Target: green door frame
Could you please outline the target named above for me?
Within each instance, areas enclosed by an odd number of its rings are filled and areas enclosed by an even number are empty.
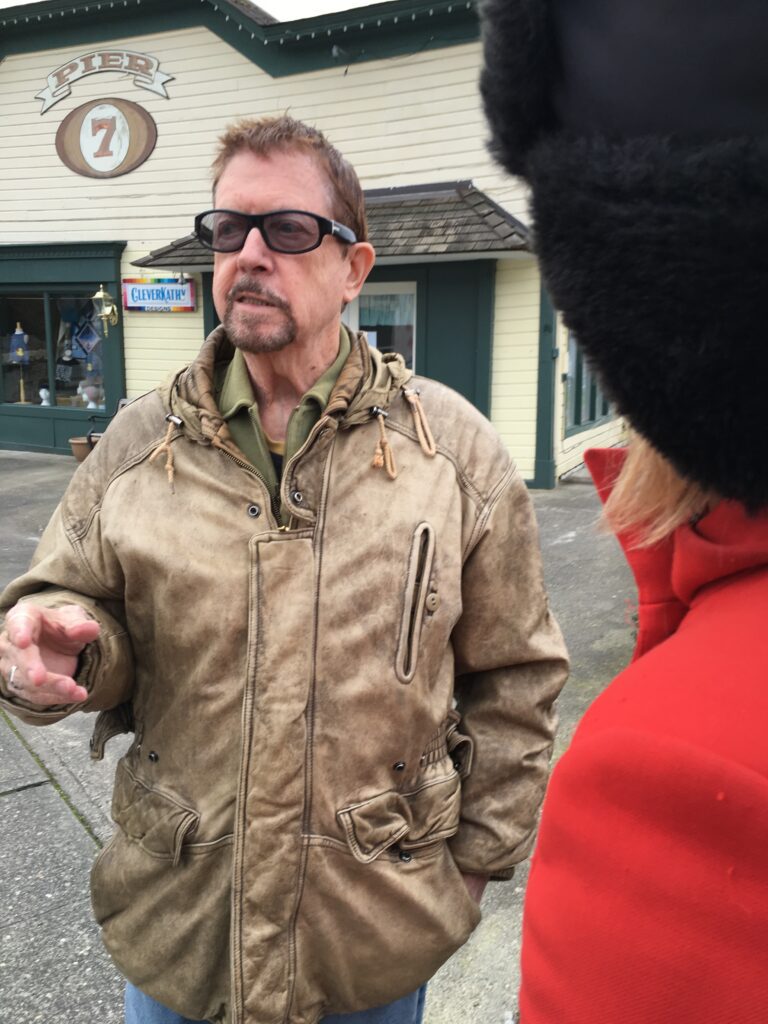
[[[490,384],[496,260],[473,260],[375,266],[367,281],[374,282],[415,281],[417,291],[415,372],[447,383],[469,400],[487,417],[490,413]],[[457,319],[463,319],[464,326],[457,331],[452,328]],[[472,345],[472,358],[466,358],[466,347]],[[452,368],[448,380],[443,370],[446,365]],[[463,364],[463,371],[459,377],[455,369]]]
[[[542,489],[551,489],[555,487],[556,467],[554,452],[555,372],[558,351],[555,344],[556,334],[556,312],[546,289],[541,286],[540,297],[537,405],[535,459],[533,480],[528,482],[530,487]]]
[[[17,294],[35,295],[47,292],[52,295],[96,289],[100,283],[113,295],[120,309],[121,277],[121,256],[126,243],[121,242],[0,246],[0,295]],[[116,411],[118,400],[124,397],[126,390],[122,317],[116,326],[110,326],[108,338],[103,345],[104,382],[106,411],[100,413],[54,406],[48,407],[0,403],[0,449],[30,450],[70,454],[69,437],[87,432],[91,428],[103,429]]]

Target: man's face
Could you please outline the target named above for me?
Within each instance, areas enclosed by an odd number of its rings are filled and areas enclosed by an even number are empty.
[[[307,339],[338,323],[342,306],[357,294],[347,247],[327,235],[317,249],[301,254],[280,254],[268,248],[259,230],[253,229],[238,253],[214,253],[213,303],[232,343],[247,352],[277,351],[300,339]],[[314,158],[301,153],[276,153],[264,158],[246,151],[236,154],[226,166],[215,191],[215,207],[255,214],[285,209],[302,210],[333,218],[330,185]]]

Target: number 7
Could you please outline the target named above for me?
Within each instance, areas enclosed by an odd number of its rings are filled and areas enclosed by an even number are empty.
[[[98,149],[94,154],[94,157],[111,157],[113,154],[110,148],[110,144],[116,129],[116,117],[109,118],[95,118],[91,121],[93,137],[100,131],[104,131],[105,134]]]

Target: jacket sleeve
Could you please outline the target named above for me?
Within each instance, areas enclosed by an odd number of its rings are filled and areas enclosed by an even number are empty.
[[[536,522],[526,486],[515,469],[510,469],[480,515],[463,573],[462,588],[463,611],[453,636],[456,670],[456,706],[463,718],[462,731],[473,739],[474,751],[471,774],[464,780],[460,829],[451,842],[452,855],[463,872],[510,879],[515,865],[529,854],[533,843],[538,810],[544,795],[557,720],[554,703],[568,675],[567,654],[560,630],[550,612],[543,583]]]
[[[122,598],[122,576],[117,561],[102,538],[100,473],[96,451],[76,473],[42,537],[29,570],[7,587],[0,597],[0,613],[5,613],[18,602],[31,602],[49,609],[72,603],[82,606],[89,616],[99,622],[102,631],[97,640],[85,647],[75,680],[89,692],[88,699],[78,704],[57,705],[45,708],[21,700],[10,692],[0,678],[0,706],[29,724],[44,725],[58,721],[75,711],[95,711],[115,707],[130,696],[133,679],[133,654],[125,626],[125,616]]]

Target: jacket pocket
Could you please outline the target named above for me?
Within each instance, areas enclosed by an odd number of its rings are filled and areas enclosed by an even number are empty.
[[[387,791],[338,811],[337,817],[343,829],[352,854],[360,862],[369,863],[378,858],[384,851],[397,844],[404,850],[417,849],[432,845],[453,835],[458,831],[461,796],[461,778],[449,761],[442,766],[450,773],[437,775],[411,792]]]
[[[422,522],[416,529],[413,537],[407,570],[404,602],[395,665],[396,674],[402,683],[410,683],[414,677],[418,658],[418,652],[426,605],[430,590],[430,575],[434,559],[435,547],[435,537],[434,530],[430,524]]]
[[[199,813],[172,794],[156,787],[151,787],[137,778],[124,761],[118,763],[112,803],[112,817],[128,838],[136,842],[147,853],[156,858],[171,860],[174,866],[178,865],[185,839],[194,834],[198,826],[200,817]]]

